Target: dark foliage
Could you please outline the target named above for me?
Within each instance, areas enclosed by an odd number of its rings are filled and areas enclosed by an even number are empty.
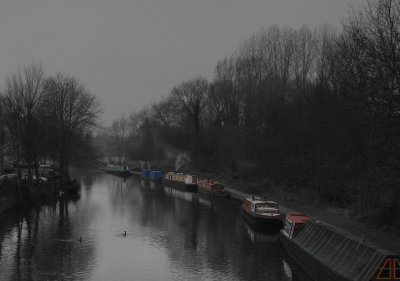
[[[213,80],[208,82],[203,78],[197,78],[180,84],[162,101],[139,113],[132,114],[128,121],[129,132],[125,137],[129,144],[128,156],[133,158],[158,159],[164,158],[174,160],[181,151],[189,153],[195,167],[202,170],[246,175],[293,186],[318,202],[329,203],[352,209],[356,214],[379,220],[390,228],[399,229],[399,225],[391,219],[399,211],[400,131],[400,0],[372,0],[367,2],[366,6],[350,12],[340,33],[326,24],[312,31],[306,26],[296,29],[274,26],[260,30],[242,43],[233,55],[223,59],[217,63]]]

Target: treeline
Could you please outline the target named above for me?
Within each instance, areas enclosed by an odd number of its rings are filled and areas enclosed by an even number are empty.
[[[400,151],[400,0],[370,0],[365,6],[352,10],[343,21],[339,32],[327,24],[314,29],[304,26],[298,29],[275,26],[263,28],[242,43],[232,55],[221,60],[216,64],[214,78],[210,81],[200,76],[179,84],[161,101],[139,112],[115,121],[109,131],[109,147],[114,148],[113,154],[127,155],[134,159],[158,159],[167,157],[170,150],[178,149],[189,152],[195,166],[202,170],[240,172],[247,166],[252,167],[254,174],[292,187],[307,194],[316,194],[316,200],[354,208],[358,213],[400,230],[400,224],[395,215],[400,211],[399,197]]]
[[[8,77],[0,94],[0,159],[3,163],[3,155],[12,156],[18,176],[19,186],[28,188],[32,187],[34,178],[39,179],[38,166],[46,160],[56,163],[61,177],[61,182],[69,181],[69,168],[70,162],[77,158],[82,159],[91,155],[95,157],[95,151],[92,145],[90,129],[95,126],[99,111],[99,102],[75,77],[60,73],[55,74],[45,77],[42,66],[38,64],[31,64]],[[26,184],[22,185],[22,168],[27,169],[27,177]]]

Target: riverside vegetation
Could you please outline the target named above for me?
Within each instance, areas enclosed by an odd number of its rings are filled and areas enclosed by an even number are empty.
[[[275,26],[261,29],[249,38],[243,41],[232,55],[224,58],[216,64],[214,76],[210,81],[203,77],[195,77],[176,86],[163,99],[140,111],[114,121],[110,128],[106,128],[94,139],[105,155],[125,155],[132,159],[166,160],[172,159],[183,150],[191,160],[191,168],[199,171],[231,174],[238,178],[255,178],[267,181],[294,194],[297,200],[306,200],[346,208],[359,219],[374,223],[394,232],[400,233],[400,222],[396,216],[400,211],[400,172],[400,0],[369,0],[362,6],[352,9],[343,20],[340,28],[323,25],[314,29],[304,26],[297,29]]]
[[[94,149],[91,143],[91,131],[96,125],[97,116],[100,112],[98,99],[88,92],[82,84],[74,77],[60,73],[44,77],[42,66],[34,63],[7,77],[3,90],[0,95],[0,171],[3,172],[4,155],[12,156],[17,174],[12,180],[5,180],[0,183],[0,205],[0,209],[6,209],[14,205],[29,205],[35,202],[38,198],[51,196],[59,191],[62,192],[76,188],[77,182],[70,180],[69,169],[70,164],[81,163],[83,159],[96,158]],[[56,165],[58,177],[46,182],[40,182],[39,164],[46,160]]]

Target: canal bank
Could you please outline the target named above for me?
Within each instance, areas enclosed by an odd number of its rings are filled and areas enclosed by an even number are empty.
[[[400,253],[400,236],[373,225],[369,225],[359,220],[359,218],[352,216],[351,211],[347,209],[336,207],[321,203],[316,203],[311,200],[303,203],[301,198],[287,192],[265,180],[255,180],[249,179],[244,180],[238,177],[227,174],[204,173],[197,171],[198,179],[210,179],[215,180],[223,184],[225,188],[230,194],[230,198],[241,203],[244,197],[248,197],[254,194],[262,195],[269,199],[278,202],[282,212],[294,211],[306,214],[314,219],[342,230],[353,237],[366,240],[380,248]],[[165,167],[157,167],[162,168],[169,170]]]
[[[249,197],[253,194],[262,195],[271,200],[276,201],[279,205],[282,212],[292,211],[306,214],[315,220],[319,220],[325,224],[342,230],[353,237],[370,242],[378,247],[386,250],[400,253],[400,236],[386,231],[384,229],[371,225],[366,224],[351,215],[350,211],[346,209],[330,206],[326,204],[317,204],[313,202],[301,202],[301,198],[297,198],[293,195],[284,192],[279,188],[267,181],[259,180],[244,180],[234,176],[226,174],[218,174],[197,172],[199,179],[210,179],[215,180],[223,184],[226,190],[229,194],[230,199],[238,202],[242,202],[244,198]],[[159,168],[169,169],[165,167],[156,167]]]
[[[349,210],[342,208],[334,207],[324,204],[318,204],[311,202],[301,202],[296,198],[281,191],[277,187],[273,186],[268,182],[262,181],[245,181],[230,177],[232,176],[207,174],[200,174],[199,178],[209,178],[217,180],[225,185],[225,189],[230,193],[231,199],[239,201],[254,194],[262,195],[278,203],[282,212],[293,211],[306,214],[312,218],[320,221],[327,225],[341,230],[353,237],[366,241],[380,248],[398,253],[400,253],[400,236],[386,231],[378,227],[372,225],[368,225],[358,220],[352,216]]]
[[[377,229],[371,230],[370,226],[363,225],[338,214],[334,217],[326,215],[327,209],[319,209],[325,213],[315,216],[301,228],[300,233],[295,236],[288,236],[286,230],[281,230],[280,243],[285,252],[301,267],[316,280],[342,281],[385,280],[397,280],[400,273],[400,239],[396,236]],[[241,202],[245,198],[251,196],[251,194],[227,187],[231,199]],[[280,204],[280,211],[295,214],[299,212]],[[346,225],[346,229],[337,227],[332,224],[341,225]],[[318,208],[314,208],[313,213],[318,212]],[[302,209],[301,206],[297,206],[297,210]],[[361,233],[355,237],[353,233]]]
[[[80,185],[75,179],[63,184],[59,181],[43,182],[36,183],[29,189],[26,187],[18,187],[17,182],[7,182],[0,186],[0,214],[14,209],[28,208],[39,205],[44,201],[58,198],[63,194],[75,196],[79,193]]]
[[[351,233],[354,229],[354,221],[345,216],[337,214],[333,219],[328,216],[315,215],[311,215],[313,220],[305,226],[304,233],[301,231],[299,237],[287,239],[281,235],[280,243],[287,254],[317,280],[344,280],[348,281],[353,280],[375,280],[375,276],[383,277],[386,271],[395,270],[397,265],[392,265],[399,261],[398,250],[397,237],[386,241],[370,239],[368,234],[364,232],[362,226],[356,230],[361,231],[362,235],[358,236]],[[288,207],[287,203],[291,202],[277,199],[277,194],[261,186],[263,183],[257,182],[245,183],[235,180],[229,182],[220,177],[213,175],[201,175],[199,178],[216,179],[223,184],[231,200],[241,203],[245,198],[250,197],[254,194],[263,195],[267,198],[281,203],[280,209],[283,213],[290,212],[298,212],[301,208]],[[338,226],[332,226],[336,223],[351,223],[351,226],[345,229]],[[322,208],[314,205],[314,212],[321,210],[330,210],[326,207]]]
[[[268,199],[273,200],[279,203],[281,212],[300,212],[309,215],[320,228],[313,227],[310,231],[308,224],[306,230],[308,237],[320,238],[306,241],[305,245],[296,241],[281,239],[282,246],[302,267],[304,260],[314,261],[312,266],[304,269],[313,275],[316,280],[364,280],[363,278],[373,279],[377,276],[383,276],[385,270],[395,270],[397,265],[393,265],[383,270],[387,261],[391,263],[398,262],[400,250],[400,237],[378,228],[363,224],[351,218],[346,210],[313,204],[307,204],[292,200],[288,200],[289,196],[284,196],[266,183],[254,181],[243,182],[237,179],[209,174],[200,174],[200,178],[212,179],[222,183],[229,194],[230,199],[240,203],[252,194],[263,195]],[[315,248],[320,249],[322,252],[315,252]]]

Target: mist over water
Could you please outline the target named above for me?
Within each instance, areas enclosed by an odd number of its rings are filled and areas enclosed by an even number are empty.
[[[97,173],[88,175],[81,180],[82,186],[80,200],[59,203],[28,212],[20,216],[4,215],[0,216],[0,280],[129,280],[304,280],[295,278],[297,273],[285,258],[279,246],[277,234],[268,235],[255,232],[245,224],[241,216],[239,204],[226,200],[213,200],[195,193],[187,193],[134,178],[124,179],[110,175]]]

